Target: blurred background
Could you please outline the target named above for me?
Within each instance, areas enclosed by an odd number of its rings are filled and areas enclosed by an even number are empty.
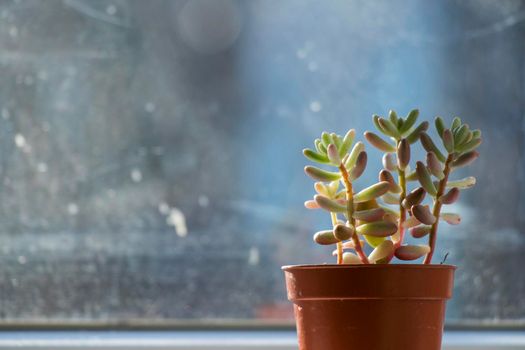
[[[293,316],[285,294],[281,265],[332,262],[331,249],[314,245],[311,234],[331,224],[328,215],[304,210],[302,202],[313,195],[312,183],[301,170],[307,162],[300,153],[325,129],[343,134],[351,127],[361,132],[372,128],[371,114],[386,115],[391,108],[404,116],[413,108],[420,108],[422,118],[431,120],[439,114],[449,123],[456,114],[473,127],[483,130],[484,139],[479,160],[455,176],[476,175],[478,186],[464,192],[455,210],[464,217],[461,226],[442,225],[435,260],[458,265],[455,293],[447,311],[448,325],[525,326],[525,144],[525,1],[511,0],[424,1],[205,0],[163,1],[87,0],[9,1],[0,1],[0,325],[151,324],[163,325],[214,324],[290,324]],[[371,162],[359,186],[376,180],[380,154],[368,147]]]

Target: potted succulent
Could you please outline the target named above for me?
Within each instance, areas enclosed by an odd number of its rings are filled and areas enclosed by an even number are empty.
[[[378,176],[378,182],[364,189],[356,189],[353,182],[365,172],[368,157],[363,142],[354,143],[355,131],[351,130],[343,137],[334,133],[323,132],[321,138],[315,140],[315,149],[305,149],[303,153],[310,161],[334,168],[329,170],[315,166],[305,166],[305,173],[317,181],[314,187],[317,194],[305,203],[306,208],[327,210],[331,219],[331,228],[314,234],[314,242],[323,245],[333,245],[337,264],[283,266],[289,298],[294,304],[300,350],[396,349],[409,350],[440,350],[446,302],[451,296],[455,266],[432,263],[440,221],[456,226],[461,220],[458,214],[447,212],[443,210],[458,199],[461,190],[472,187],[475,183],[474,176],[452,181],[451,175],[455,169],[468,165],[478,157],[476,149],[481,143],[481,131],[472,129],[455,117],[448,128],[440,117],[435,118],[435,127],[443,147],[439,147],[426,132],[429,126],[427,120],[417,124],[419,110],[412,110],[405,118],[399,117],[391,110],[388,118],[373,116],[374,125],[382,136],[370,131],[364,133],[366,141],[384,153],[382,160],[383,167]],[[415,169],[410,171],[411,149],[418,141],[426,151],[426,160],[415,162]],[[407,231],[412,237],[423,240],[423,244],[406,244]],[[413,263],[388,264],[396,259]]]

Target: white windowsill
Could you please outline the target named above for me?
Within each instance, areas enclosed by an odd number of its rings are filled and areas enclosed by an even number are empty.
[[[30,349],[49,350],[53,349],[68,350],[94,349],[103,350],[119,349],[188,350],[230,350],[241,349],[293,350],[297,349],[295,333],[290,331],[1,331],[0,336],[0,349]],[[515,331],[447,331],[444,337],[444,350],[475,350],[480,349],[503,350],[510,350],[525,349],[525,332]]]

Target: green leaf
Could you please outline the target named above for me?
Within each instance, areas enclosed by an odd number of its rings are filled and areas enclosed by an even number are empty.
[[[420,136],[421,143],[426,151],[429,152],[433,152],[440,161],[444,163],[447,159],[445,157],[434,143],[430,137],[429,135],[424,132],[422,132]]]
[[[451,188],[456,187],[459,189],[467,189],[473,187],[476,183],[476,178],[472,176],[458,180],[450,181],[447,182],[446,187]]]
[[[472,133],[473,138],[481,138],[482,133],[481,132],[479,129],[475,129],[477,130],[473,130]]]
[[[345,167],[350,170],[356,164],[357,158],[361,152],[365,151],[365,145],[361,142],[357,142],[350,153],[348,158],[345,163]]]
[[[342,143],[339,148],[339,155],[341,158],[345,156],[348,152],[350,148],[354,141],[355,135],[355,130],[351,128],[346,134],[343,139]]]
[[[389,204],[398,205],[400,201],[400,197],[398,195],[392,194],[388,192],[381,196],[381,199],[387,204]]]
[[[389,236],[393,234],[397,231],[397,225],[394,223],[386,221],[378,221],[376,222],[368,223],[357,226],[356,229],[357,233],[365,235],[373,236],[378,237],[384,237]]]
[[[390,136],[396,139],[400,138],[399,130],[398,132],[397,128],[394,123],[387,119],[381,118],[380,117],[378,121],[380,125],[385,131],[386,135]]]
[[[412,171],[408,173],[407,173],[405,177],[406,181],[416,181],[418,180],[417,173],[416,171]]]
[[[310,160],[315,162],[325,164],[329,163],[329,160],[327,156],[321,154],[314,151],[310,149],[304,149],[303,151],[303,155]]]
[[[323,131],[321,137],[323,145],[326,147],[328,147],[328,145],[332,143],[332,139],[329,133]]]
[[[468,125],[465,124],[458,128],[454,134],[454,143],[456,147],[460,145],[468,139],[470,132]]]
[[[452,131],[449,129],[445,129],[443,133],[443,138],[442,136],[443,144],[448,153],[453,153],[454,151],[454,137]]]
[[[348,208],[344,205],[336,201],[322,195],[315,195],[314,198],[315,202],[322,208],[330,212],[346,212]]]
[[[446,127],[444,122],[442,118],[438,116],[438,117],[435,118],[435,125],[437,132],[440,137],[443,137],[443,131],[444,131]]]
[[[422,257],[430,252],[430,247],[427,245],[405,245],[398,247],[395,251],[395,255],[398,259],[403,260],[415,260]]]
[[[388,239],[384,240],[378,245],[375,248],[370,254],[368,258],[370,262],[376,264],[382,261],[389,261],[392,257],[394,253],[394,245],[392,241]]]
[[[405,121],[402,126],[399,130],[402,135],[403,135],[409,131],[413,126],[417,120],[417,119],[419,115],[419,111],[418,109],[414,109],[409,112],[409,113],[406,118]]]
[[[398,122],[398,118],[397,114],[394,110],[390,110],[389,113],[389,118],[393,125],[397,125]]]
[[[461,119],[459,117],[455,117],[453,120],[451,127],[451,130],[454,131],[461,126]]]
[[[475,149],[482,143],[482,139],[478,138],[475,138],[470,141],[463,144],[457,147],[457,152],[461,153],[465,153],[471,151]]]
[[[411,211],[414,217],[420,222],[426,225],[431,225],[435,223],[436,219],[436,218],[430,211],[428,207],[420,204],[412,206]]]
[[[428,193],[433,196],[437,195],[437,191],[432,181],[431,176],[428,170],[424,164],[422,162],[418,161],[416,164],[416,170],[418,177],[418,179],[421,185],[425,190]]]
[[[313,237],[314,241],[319,244],[322,245],[330,245],[338,243],[339,241],[334,235],[333,231],[331,230],[325,230],[317,232],[316,232]]]
[[[309,176],[316,180],[325,182],[339,180],[341,176],[340,173],[336,172],[331,172],[323,170],[313,166],[306,166],[304,169],[305,173]]]
[[[335,133],[331,133],[330,135],[332,140],[331,144],[332,142],[335,145],[338,150],[341,145],[342,143],[342,140],[340,136],[339,136]]]
[[[395,152],[396,148],[392,145],[382,139],[377,135],[371,132],[365,132],[364,135],[368,142],[380,150],[384,152]]]
[[[373,121],[375,126],[378,131],[384,134],[385,134],[385,131],[379,123],[379,120],[381,117],[377,115],[373,115]]]
[[[386,240],[386,237],[378,237],[366,235],[363,235],[363,236],[366,241],[371,247],[375,248],[381,244],[382,242]]]
[[[354,199],[353,197],[355,203],[368,201],[372,199],[374,199],[384,194],[388,191],[389,186],[388,182],[380,182],[366,188],[354,195]]]
[[[423,121],[423,122],[419,124],[419,126],[412,131],[406,138],[409,143],[412,144],[418,141],[420,138],[421,133],[427,130],[429,125],[430,124],[426,121]]]
[[[315,141],[315,145],[318,152],[319,153],[325,155],[326,155],[326,148],[320,139],[316,139]]]

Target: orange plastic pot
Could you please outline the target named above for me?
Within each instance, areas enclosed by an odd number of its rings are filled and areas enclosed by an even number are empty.
[[[443,265],[380,264],[382,265],[300,265],[283,267],[289,300],[293,302],[300,350],[436,350],[440,350],[444,323],[446,300],[451,298],[452,294],[455,266]]]

